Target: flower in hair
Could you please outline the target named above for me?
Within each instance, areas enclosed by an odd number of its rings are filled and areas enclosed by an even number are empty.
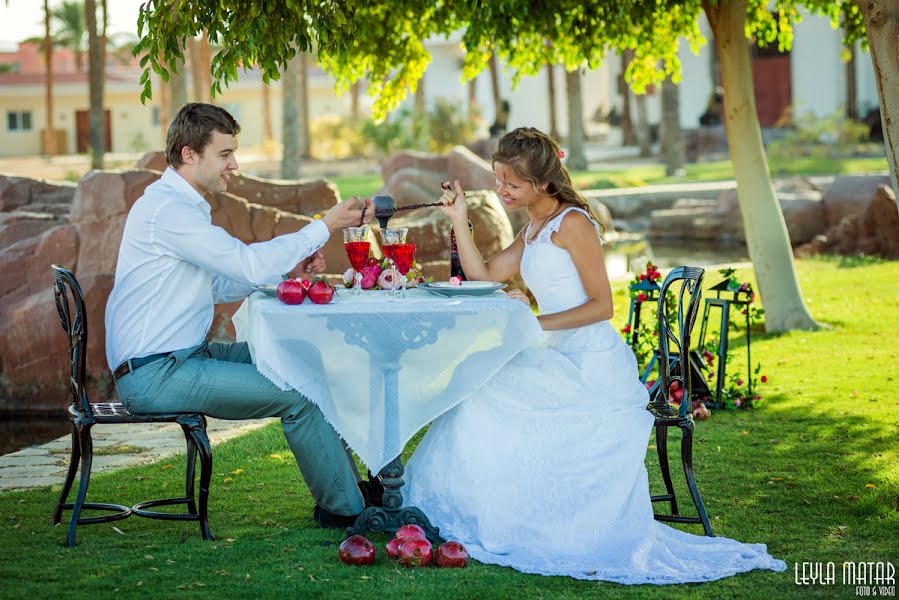
[[[561,159],[565,157],[565,155],[564,151],[560,149],[558,152],[558,157]]]

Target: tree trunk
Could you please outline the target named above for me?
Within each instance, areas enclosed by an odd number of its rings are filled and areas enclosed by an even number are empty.
[[[350,118],[353,123],[357,123],[360,117],[359,104],[361,83],[357,80],[352,84],[350,89],[351,97],[351,109]]]
[[[569,170],[587,170],[587,161],[585,153],[585,136],[583,122],[583,107],[581,91],[581,78],[580,68],[566,74],[566,87],[568,107],[568,138],[569,154],[566,165]]]
[[[622,113],[621,117],[622,145],[627,146],[632,146],[637,144],[637,138],[634,129],[631,114],[630,89],[625,78],[625,73],[633,55],[633,51],[629,49],[623,52],[621,56],[621,72],[618,81],[619,90],[622,96]]]
[[[303,52],[299,59],[297,69],[297,77],[299,88],[300,99],[299,112],[299,134],[300,154],[303,159],[312,159],[311,150],[310,129],[309,106],[310,99],[308,85],[308,54]]]
[[[43,143],[43,150],[44,154],[51,156],[58,154],[57,140],[54,128],[53,79],[53,41],[50,30],[51,15],[48,4],[48,0],[44,0],[45,33],[44,46],[46,68],[45,91],[45,99],[46,121]]]
[[[558,140],[559,138],[557,123],[556,96],[556,89],[554,73],[554,65],[547,63],[546,68],[548,87],[549,123],[550,135],[553,139]]]
[[[102,24],[101,43],[102,63],[104,66],[104,76],[105,74],[105,68],[107,56],[107,50],[108,40],[107,36],[108,22],[108,11],[107,0],[101,0],[101,4],[103,20]]]
[[[270,158],[273,144],[273,135],[271,118],[270,95],[270,84],[263,81],[261,93],[262,101],[262,143],[264,154]]]
[[[864,18],[870,54],[876,78],[884,138],[893,187],[899,208],[899,96],[896,92],[899,87],[899,4],[894,0],[855,0]]]
[[[636,134],[639,147],[639,156],[643,158],[652,156],[650,133],[647,113],[646,94],[635,95],[637,119]]]
[[[661,91],[662,112],[661,129],[660,133],[661,137],[662,156],[666,167],[666,175],[671,176],[684,174],[685,153],[685,145],[683,133],[680,125],[679,102],[679,87],[671,81],[670,75],[662,82]]]
[[[845,113],[847,118],[853,120],[858,120],[857,87],[857,79],[856,75],[857,61],[857,54],[854,42],[848,49],[849,55],[849,59],[846,63],[846,106]]]
[[[171,93],[170,112],[170,119],[173,119],[178,112],[188,101],[188,89],[186,73],[186,62],[180,60],[177,64],[173,65],[170,71],[169,85]],[[177,66],[177,72],[174,70]]]
[[[426,112],[425,80],[423,76],[417,83],[414,98],[414,110],[419,116],[424,117]]]
[[[300,69],[302,53],[299,53],[286,67],[282,76],[282,146],[281,179],[298,179],[300,171],[300,148],[299,101],[297,75]]]
[[[467,87],[468,92],[467,97],[467,115],[470,122],[474,122],[478,118],[477,89],[477,77],[474,77],[468,82]]]
[[[160,76],[156,76],[157,80],[159,95],[158,94],[159,102],[159,124],[161,132],[161,139],[163,150],[165,150],[168,127],[171,121],[170,116],[170,107],[169,90],[166,82]]]
[[[98,32],[95,0],[85,0],[86,23],[88,32],[89,108],[89,143],[91,155],[91,165],[93,169],[102,169],[105,150],[105,129],[103,100],[104,70],[102,46]]]
[[[211,71],[211,50],[208,38],[208,33],[204,30],[199,48],[200,50],[200,66],[199,71],[201,75],[201,92],[197,97],[197,101],[209,103],[211,99],[212,76]]]
[[[750,61],[749,44],[745,36],[746,0],[735,0],[719,3],[703,0],[703,7],[712,29],[721,64],[723,86],[726,92],[725,128],[737,185],[739,204],[743,220],[746,240],[765,310],[766,331],[810,330],[819,328],[804,303],[797,277],[788,233],[768,169],[756,108]]]
[[[190,54],[190,77],[194,90],[194,99],[198,102],[205,102],[205,96],[203,92],[203,59],[201,55],[203,51],[200,47],[201,41],[194,38],[187,39],[187,47]]]
[[[495,111],[495,115],[499,115],[502,110],[502,99],[500,94],[499,79],[497,60],[495,54],[491,54],[488,64],[490,75],[491,87]]]

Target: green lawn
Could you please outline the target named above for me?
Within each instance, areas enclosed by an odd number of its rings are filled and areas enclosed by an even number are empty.
[[[734,179],[731,161],[694,163],[686,165],[686,174],[682,176],[666,176],[664,165],[658,164],[617,169],[612,165],[607,169],[587,171],[576,171],[572,173],[573,182],[578,189],[599,189],[675,183],[684,183],[694,181],[712,181]],[[885,157],[869,158],[850,158],[840,159],[813,157],[798,157],[787,161],[769,158],[769,166],[771,174],[776,177],[811,175],[825,175],[882,172],[889,171]]]
[[[576,188],[583,190],[628,187],[696,181],[712,181],[733,179],[733,170],[730,161],[711,162],[687,164],[685,176],[673,177],[666,176],[664,166],[660,164],[632,167],[621,169],[614,168],[585,171],[574,171],[571,175]],[[888,166],[885,157],[836,159],[809,157],[799,157],[788,161],[769,160],[771,173],[774,177],[809,175],[821,175],[887,172]],[[355,196],[372,196],[384,185],[379,174],[359,176],[337,177],[331,179],[337,186],[343,199]]]
[[[312,499],[297,472],[279,426],[273,425],[216,447],[210,511],[216,542],[201,542],[197,525],[134,519],[79,528],[79,547],[70,551],[62,546],[66,530],[48,525],[56,494],[48,489],[0,494],[4,539],[0,575],[2,597],[220,597],[573,598],[720,598],[855,597],[855,589],[839,584],[839,565],[844,561],[889,561],[899,566],[899,407],[896,336],[899,307],[899,262],[841,259],[798,260],[798,275],[811,312],[830,329],[753,337],[753,354],[770,380],[760,390],[764,397],[754,410],[716,412],[710,420],[698,423],[696,442],[697,477],[717,534],[745,541],[767,543],[772,554],[788,562],[787,573],[754,572],[710,583],[659,588],[651,586],[634,587],[524,575],[509,569],[475,564],[464,570],[406,570],[386,561],[381,537],[377,565],[369,568],[347,568],[336,559],[340,532],[320,529],[311,522]],[[116,500],[128,504],[161,494],[176,494],[182,483],[183,456],[169,461],[94,477],[90,492],[93,501]],[[837,563],[838,585],[828,587],[797,587],[792,570],[797,560]],[[616,287],[617,326],[626,318],[624,283]],[[650,459],[651,484],[657,490],[661,479]],[[716,273],[709,273],[707,285],[717,283]]]
[[[341,199],[348,199],[354,196],[359,196],[370,197],[377,193],[381,188],[383,184],[380,174],[367,175],[336,177],[329,179],[338,186]]]

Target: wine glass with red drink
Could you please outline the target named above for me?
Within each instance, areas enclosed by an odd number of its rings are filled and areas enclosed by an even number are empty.
[[[413,265],[415,258],[416,248],[415,244],[407,243],[401,244],[393,244],[391,250],[393,259],[397,269],[402,275],[401,281],[402,285],[401,292],[401,296],[406,296],[406,275]]]
[[[343,229],[345,251],[355,272],[353,294],[358,295],[361,290],[362,270],[366,265],[369,257],[370,249],[370,243],[368,240],[369,226],[362,226]]]
[[[386,228],[381,229],[382,249],[387,257],[393,260],[393,247],[398,244],[402,244],[406,243],[408,228]]]

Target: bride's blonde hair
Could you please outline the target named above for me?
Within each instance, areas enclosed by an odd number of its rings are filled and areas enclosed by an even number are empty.
[[[521,127],[507,133],[499,141],[492,158],[493,163],[500,162],[510,166],[517,176],[531,183],[538,190],[545,184],[545,192],[563,203],[585,210],[599,226],[601,234],[606,231],[606,224],[594,213],[586,199],[574,189],[568,172],[561,161],[563,154],[557,143],[548,135],[532,127]]]

